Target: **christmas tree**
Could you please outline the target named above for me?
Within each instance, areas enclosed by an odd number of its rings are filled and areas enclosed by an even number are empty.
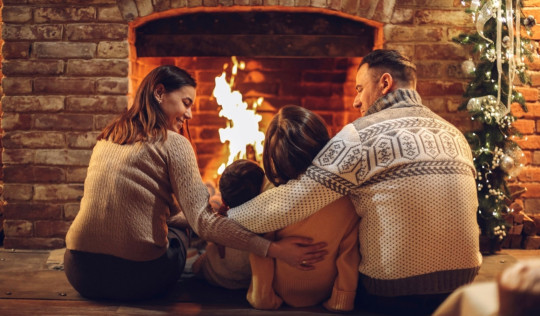
[[[507,185],[508,181],[519,174],[525,162],[525,157],[515,140],[520,134],[512,125],[516,118],[510,111],[512,103],[517,103],[527,112],[526,104],[522,94],[513,88],[518,79],[523,84],[528,84],[526,59],[532,60],[532,44],[528,38],[531,34],[531,28],[536,22],[533,16],[525,16],[521,10],[522,4],[519,0],[475,0],[462,2],[463,6],[470,4],[467,10],[472,17],[476,32],[469,34],[462,34],[453,40],[461,44],[471,46],[472,58],[461,63],[463,72],[472,78],[463,95],[466,99],[461,108],[469,112],[472,120],[476,121],[477,130],[466,134],[467,138],[472,149],[477,175],[477,185],[479,205],[477,216],[482,235],[499,240],[504,238],[509,227],[504,220],[505,215],[513,211],[508,208],[514,198]]]

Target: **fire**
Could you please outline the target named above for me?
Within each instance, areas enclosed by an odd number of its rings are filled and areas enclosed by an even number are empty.
[[[219,132],[221,143],[229,142],[229,156],[227,162],[222,164],[218,169],[218,175],[221,175],[226,166],[238,159],[247,159],[247,148],[251,145],[255,152],[257,161],[259,161],[262,153],[264,137],[264,133],[259,130],[259,123],[262,119],[262,116],[256,113],[257,107],[261,105],[264,99],[260,97],[253,103],[251,108],[248,108],[248,104],[244,102],[242,94],[238,91],[233,89],[234,82],[238,69],[245,69],[245,62],[239,62],[233,55],[232,60],[233,63],[231,79],[227,83],[225,70],[229,64],[224,64],[224,70],[221,76],[215,78],[215,86],[213,94],[221,108],[219,115],[228,119],[226,128],[220,128]]]

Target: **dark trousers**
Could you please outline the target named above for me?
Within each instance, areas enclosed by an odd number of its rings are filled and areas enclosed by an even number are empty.
[[[169,247],[164,255],[154,260],[141,262],[128,260],[109,255],[91,253],[66,249],[64,260],[64,268],[68,281],[82,296],[93,299],[137,300],[151,298],[164,294],[178,281],[184,269],[186,258],[187,238],[184,232],[174,228],[169,227],[168,239]]]
[[[368,294],[361,281],[359,283],[355,303],[355,310],[364,310],[385,315],[414,316],[431,315],[437,308],[451,293],[421,295],[412,295],[392,297],[379,296],[370,294]]]

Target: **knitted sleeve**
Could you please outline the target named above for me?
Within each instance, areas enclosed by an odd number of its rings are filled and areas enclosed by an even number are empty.
[[[329,204],[342,196],[342,195],[324,186],[310,178],[308,175],[304,174],[297,180],[291,180],[285,184],[262,193],[253,199],[228,211],[228,217],[236,221],[241,225],[256,233],[264,233],[278,230],[307,218],[318,210]]]
[[[201,238],[221,244],[228,247],[244,250],[255,253],[265,257],[271,242],[257,235],[250,232],[234,221],[222,216],[215,214],[208,202],[209,198],[209,194],[206,187],[203,183],[192,146],[186,138],[177,134],[169,133],[168,138],[165,144],[168,156],[168,167],[171,186],[180,207],[184,213],[188,222],[192,228]]]
[[[350,311],[354,309],[354,302],[356,293],[358,278],[358,266],[360,262],[360,255],[358,241],[358,225],[359,217],[353,212],[348,227],[344,227],[346,233],[340,244],[336,261],[337,273],[331,297],[323,304],[326,309],[333,311]]]
[[[353,148],[357,141],[358,134],[353,125],[349,124],[339,133],[330,140],[313,161],[311,166],[297,179],[264,192],[253,199],[228,211],[228,217],[235,220],[243,226],[256,233],[264,233],[278,230],[307,218],[323,207],[349,193],[354,186],[350,179],[345,179],[337,176],[336,158],[348,148]]]

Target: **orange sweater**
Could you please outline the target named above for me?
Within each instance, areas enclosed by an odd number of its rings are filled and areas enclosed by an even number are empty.
[[[330,251],[323,261],[315,264],[315,269],[310,271],[302,271],[279,260],[261,257],[250,253],[250,260],[252,271],[252,281],[246,298],[254,308],[263,309],[278,309],[283,302],[294,307],[302,307],[316,305],[324,301],[324,306],[330,310],[349,311],[353,309],[358,277],[358,266],[360,259],[358,244],[358,224],[359,218],[349,198],[344,197],[328,205],[313,215],[302,221],[270,234],[277,240],[289,236],[300,236],[311,237],[316,241],[324,241],[328,243],[326,250]]]

